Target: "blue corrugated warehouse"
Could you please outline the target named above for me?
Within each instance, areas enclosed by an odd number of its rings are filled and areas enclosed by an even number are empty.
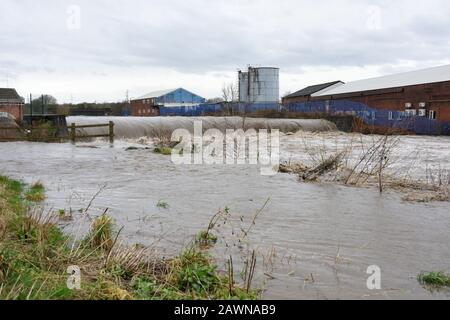
[[[131,112],[133,116],[159,116],[161,108],[190,108],[199,106],[201,104],[205,103],[206,99],[183,88],[178,88],[176,89],[172,89],[156,91],[147,94],[131,101]]]

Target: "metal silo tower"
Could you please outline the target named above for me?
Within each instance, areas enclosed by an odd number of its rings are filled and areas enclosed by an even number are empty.
[[[243,103],[279,103],[279,68],[267,67],[249,67],[247,72],[239,71],[239,101]]]

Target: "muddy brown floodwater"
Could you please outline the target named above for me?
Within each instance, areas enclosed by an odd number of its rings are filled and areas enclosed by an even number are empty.
[[[158,155],[148,150],[125,151],[126,147],[135,144],[118,140],[112,148],[103,142],[83,144],[0,143],[0,173],[29,182],[40,180],[47,186],[47,209],[63,209],[75,211],[86,207],[94,194],[105,186],[93,203],[90,213],[98,214],[107,208],[119,227],[124,226],[122,237],[126,242],[153,245],[160,254],[169,256],[179,251],[201,230],[205,229],[211,216],[219,210],[228,207],[232,216],[227,225],[216,231],[220,240],[213,252],[222,266],[229,254],[238,254],[247,248],[258,250],[256,284],[265,286],[265,299],[449,299],[449,291],[431,292],[423,288],[415,279],[421,271],[450,270],[450,203],[420,204],[403,202],[399,194],[388,192],[381,195],[373,189],[299,183],[295,176],[280,174],[270,177],[261,175],[255,166],[181,166],[172,164],[169,157]],[[368,267],[373,265],[381,267],[381,290],[370,291],[366,285]],[[258,217],[248,236],[246,244],[236,243],[236,232],[250,226],[254,215],[268,199],[268,204]],[[286,156],[296,150],[296,143],[283,136],[282,149]],[[85,229],[87,224],[77,220],[66,226],[68,232]],[[414,144],[422,145],[437,138],[410,137]],[[157,208],[157,202],[167,202],[168,208]],[[241,258],[235,256],[237,270],[241,265]],[[445,164],[449,156],[443,150],[442,159]],[[436,140],[445,144],[450,140]]]

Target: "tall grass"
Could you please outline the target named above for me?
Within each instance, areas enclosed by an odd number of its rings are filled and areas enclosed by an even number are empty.
[[[25,195],[25,199],[32,202],[41,202],[45,200],[45,189],[42,183],[40,182],[34,182],[26,192]]]
[[[168,259],[158,256],[145,247],[124,245],[118,242],[121,230],[116,232],[113,219],[104,214],[92,221],[91,229],[85,238],[77,241],[64,234],[58,226],[59,215],[45,212],[38,208],[34,208],[26,197],[28,188],[23,183],[0,176],[0,299],[17,299],[21,300],[44,299],[106,299],[117,300],[140,299],[255,299],[259,297],[259,291],[230,284],[229,277],[222,275],[210,255],[194,243],[178,256]],[[81,290],[72,290],[67,287],[68,267],[76,265],[81,269]]]

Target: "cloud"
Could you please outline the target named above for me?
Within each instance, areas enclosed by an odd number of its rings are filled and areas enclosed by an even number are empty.
[[[224,82],[234,81],[236,69],[251,64],[279,66],[282,73],[282,90],[294,91],[315,81],[328,81],[337,79],[350,80],[449,62],[450,42],[448,38],[450,3],[444,0],[414,1],[397,0],[361,1],[339,0],[294,1],[236,0],[209,1],[197,0],[188,1],[178,0],[153,1],[135,0],[82,0],[60,1],[2,0],[0,7],[0,22],[2,29],[0,36],[0,86],[6,72],[22,94],[44,90],[57,95],[60,100],[66,100],[76,92],[76,100],[109,100],[122,99],[127,88],[137,95],[164,87],[183,86],[207,96],[220,95],[220,88]]]

